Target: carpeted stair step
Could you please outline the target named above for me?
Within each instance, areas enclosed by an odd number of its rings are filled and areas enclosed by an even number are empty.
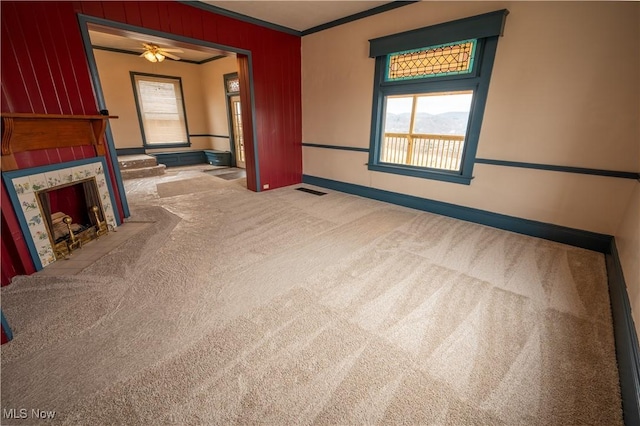
[[[122,179],[130,179],[164,175],[166,166],[162,164],[157,163],[156,157],[142,154],[140,155],[132,155],[118,156],[118,163],[121,171]]]
[[[146,168],[156,166],[157,164],[156,158],[148,155],[141,154],[139,155],[132,155],[118,156],[118,161],[121,171],[132,169]]]
[[[123,179],[130,179],[164,175],[166,167],[164,164],[160,164],[149,167],[144,167],[128,169],[121,169],[121,174]]]

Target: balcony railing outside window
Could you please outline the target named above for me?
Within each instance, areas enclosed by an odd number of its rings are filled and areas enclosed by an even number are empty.
[[[383,146],[380,158],[381,162],[454,171],[460,171],[464,142],[464,136],[454,135],[391,133],[385,133]]]
[[[384,131],[379,158],[380,162],[424,168],[460,172],[462,165],[462,161],[465,145],[465,136],[467,128],[473,92],[469,90],[462,91],[440,92],[418,94],[387,96],[386,101]]]

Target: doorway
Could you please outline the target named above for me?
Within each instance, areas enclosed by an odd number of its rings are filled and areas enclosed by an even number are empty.
[[[240,81],[237,73],[230,73],[224,75],[225,92],[227,97],[227,109],[229,125],[229,133],[231,140],[232,153],[235,166],[239,168],[246,168],[245,153],[242,120],[242,107],[240,95]]]
[[[241,162],[247,171],[247,188],[253,191],[257,191],[261,189],[255,120],[254,89],[253,85],[252,56],[251,51],[192,38],[85,15],[79,14],[80,27],[99,109],[106,113],[108,109],[106,103],[89,32],[89,26],[94,28],[99,26],[102,31],[113,35],[126,36],[133,33],[144,34],[146,40],[157,41],[163,46],[172,49],[209,51],[215,50],[234,55],[237,61],[238,76],[243,86],[243,90],[237,93],[241,101],[235,106],[243,110],[237,120],[239,132],[237,140],[241,143],[242,151]],[[118,167],[114,170],[116,177],[116,183],[120,191],[126,217],[129,215],[124,187]],[[117,158],[112,130],[108,123],[105,135],[111,158]],[[224,133],[204,133],[190,134],[190,138],[224,138]],[[234,141],[227,149],[236,150]],[[194,147],[178,148],[184,150],[194,150]],[[198,61],[201,65],[209,60]],[[215,146],[214,149],[221,149]]]

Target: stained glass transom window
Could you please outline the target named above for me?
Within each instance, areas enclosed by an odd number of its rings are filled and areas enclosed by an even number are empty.
[[[476,44],[476,40],[466,40],[452,43],[400,52],[388,55],[388,61],[386,81],[412,79],[469,73],[472,71]]]
[[[233,79],[229,79],[226,81],[227,87],[227,92],[230,93],[235,93],[240,91],[240,86],[238,77]]]

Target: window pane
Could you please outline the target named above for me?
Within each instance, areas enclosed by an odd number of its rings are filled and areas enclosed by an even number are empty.
[[[473,68],[473,63],[475,52],[476,40],[467,40],[458,42],[412,50],[389,55],[386,80],[388,81],[443,76],[469,73]]]
[[[385,132],[395,132],[408,133],[409,131],[413,100],[413,96],[406,97],[387,97],[386,100]]]
[[[472,91],[467,92],[437,93],[426,95],[417,95],[416,117],[414,127],[414,133],[464,136],[466,133],[472,98]]]
[[[138,92],[140,113],[143,122],[146,144],[160,144],[183,143],[188,141],[179,79],[141,76],[135,76]]]
[[[380,157],[381,162],[453,171],[460,171],[466,133],[473,95],[473,91],[459,91],[389,97],[385,99],[386,111]]]
[[[227,87],[227,92],[230,93],[235,93],[240,91],[240,86],[238,77],[233,79],[230,79],[226,81]]]

